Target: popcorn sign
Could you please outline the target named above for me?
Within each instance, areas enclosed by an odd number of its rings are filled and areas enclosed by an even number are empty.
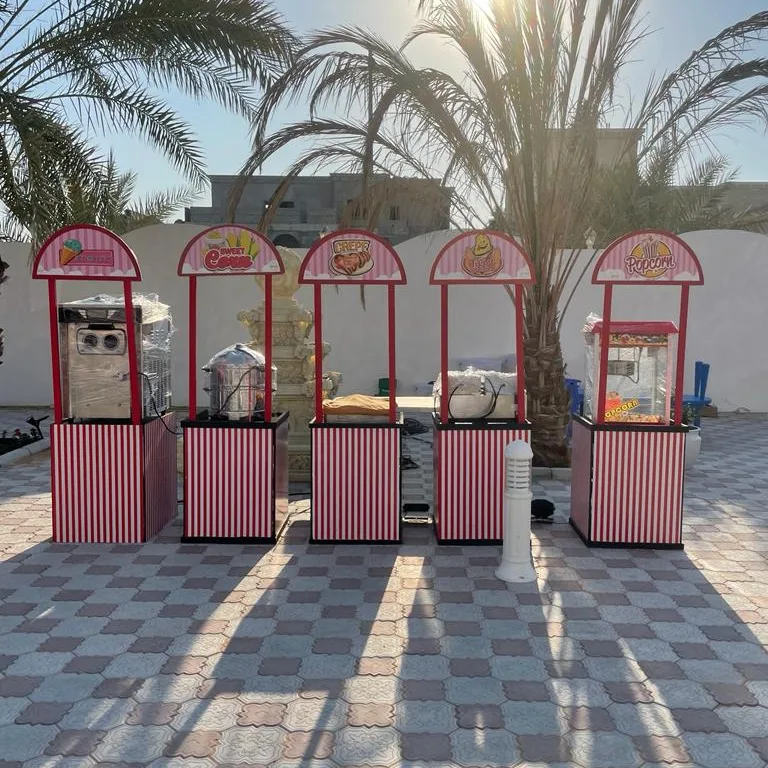
[[[635,246],[624,260],[624,268],[626,275],[630,277],[634,275],[649,279],[658,279],[677,266],[677,262],[667,244],[655,238],[650,237]]]

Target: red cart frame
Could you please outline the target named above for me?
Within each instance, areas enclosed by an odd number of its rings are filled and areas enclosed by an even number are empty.
[[[435,532],[439,543],[497,543],[503,540],[504,476],[504,449],[513,440],[530,441],[531,424],[526,419],[524,356],[524,286],[535,283],[534,269],[529,256],[513,238],[503,233],[489,230],[473,230],[461,234],[449,241],[439,252],[431,268],[430,284],[440,286],[440,306],[441,350],[440,371],[441,383],[440,413],[434,418],[435,436],[434,442]],[[449,420],[448,374],[449,358],[448,323],[448,290],[450,285],[514,285],[516,366],[517,370],[517,411],[515,420]]]
[[[305,256],[300,269],[299,283],[314,285],[315,417],[310,424],[312,464],[311,542],[342,542],[365,541],[374,543],[399,542],[401,538],[401,423],[397,418],[396,391],[395,286],[406,283],[405,271],[397,253],[387,242],[369,231],[358,229],[344,229],[329,234],[316,242]],[[387,326],[389,395],[388,422],[327,423],[323,411],[322,285],[342,285],[387,286],[388,321]]]
[[[190,240],[180,258],[177,275],[189,278],[189,416],[181,424],[184,434],[184,541],[231,542],[275,542],[287,520],[289,499],[288,454],[288,412],[283,412],[273,419],[272,396],[272,275],[284,273],[284,265],[277,249],[264,235],[244,226],[227,224],[208,228]],[[263,422],[241,422],[219,421],[209,418],[206,410],[199,412],[197,406],[197,279],[208,277],[252,277],[258,275],[264,278],[265,413]]]
[[[143,419],[133,307],[132,283],[141,281],[141,271],[135,255],[123,240],[110,231],[96,225],[78,224],[59,229],[43,243],[34,260],[32,278],[47,280],[54,415],[51,431],[52,518],[53,542],[138,543],[147,541],[162,529],[176,514],[175,415],[169,412],[162,416]],[[56,285],[58,280],[110,281],[122,283],[126,320],[126,335],[129,360],[131,419],[80,423],[64,419]]]
[[[591,283],[604,286],[603,315],[600,327],[600,359],[596,384],[597,390],[596,419],[573,416],[571,504],[571,525],[587,544],[597,546],[622,546],[682,549],[682,524],[686,426],[681,424],[690,285],[703,285],[703,270],[693,250],[680,238],[669,232],[647,229],[628,233],[609,244],[596,263]],[[622,325],[612,319],[613,285],[676,286],[681,287],[675,377],[675,404],[671,423],[664,425],[605,422],[606,378],[610,334]]]

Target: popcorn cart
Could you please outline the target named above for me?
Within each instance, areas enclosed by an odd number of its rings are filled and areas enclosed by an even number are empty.
[[[48,280],[54,418],[51,428],[52,529],[54,542],[85,543],[143,543],[159,532],[176,514],[175,415],[167,410],[170,404],[170,340],[172,329],[170,310],[155,297],[132,294],[132,284],[141,280],[140,268],[134,254],[122,239],[108,230],[92,225],[73,225],[57,231],[43,244],[34,261],[32,278]],[[100,295],[57,305],[57,280],[121,282],[123,296]]]
[[[687,244],[670,233],[649,230],[630,233],[614,241],[602,254],[594,270],[592,283],[604,285],[603,318],[591,315],[584,326],[586,371],[583,415],[573,415],[571,505],[571,524],[588,545],[682,548],[683,479],[687,426],[681,424],[685,350],[690,286],[704,283],[700,262]],[[679,323],[617,321],[612,319],[612,290],[614,285],[669,285],[681,287]]]
[[[242,226],[222,225],[202,231],[188,243],[179,261],[178,274],[189,279],[189,417],[180,423],[184,434],[184,541],[237,542],[275,542],[287,519],[289,501],[288,452],[288,412],[274,414],[272,403],[276,372],[272,364],[272,275],[283,273],[284,268],[277,249],[260,233]],[[234,344],[216,353],[202,369],[208,376],[209,406],[199,409],[197,403],[197,279],[207,277],[250,277],[261,274],[264,280],[265,349],[262,354],[244,344]]]
[[[298,283],[314,285],[314,313],[315,417],[310,424],[312,473],[311,488],[311,542],[399,542],[401,538],[401,421],[396,410],[395,313],[395,286],[406,283],[405,271],[397,254],[387,242],[366,230],[347,229],[333,232],[317,241],[304,257]],[[386,286],[388,309],[388,398],[358,395],[323,400],[322,285],[351,285]]]
[[[441,292],[441,369],[434,390],[438,411],[434,418],[435,531],[438,542],[500,543],[503,538],[503,523],[505,466],[504,449],[512,440],[530,441],[531,424],[526,419],[523,312],[524,286],[534,283],[534,271],[528,256],[514,239],[502,233],[487,231],[472,231],[459,235],[444,246],[433,263],[429,284],[439,285]],[[449,371],[448,312],[448,290],[450,285],[514,285],[516,371]]]

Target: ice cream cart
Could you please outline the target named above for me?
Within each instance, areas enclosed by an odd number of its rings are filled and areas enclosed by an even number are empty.
[[[201,232],[188,243],[179,260],[178,274],[189,279],[189,416],[181,424],[184,437],[184,541],[249,542],[256,541],[275,542],[288,516],[288,413],[273,413],[273,394],[275,378],[272,362],[272,276],[284,272],[280,256],[273,244],[258,232],[242,226],[220,225]],[[197,278],[224,277],[250,279],[255,275],[264,276],[264,352],[259,352],[244,344],[234,344],[216,353],[203,369],[208,377],[208,407],[197,408],[197,321],[198,317]]]
[[[594,268],[592,283],[604,286],[603,317],[590,316],[585,324],[586,376],[583,415],[573,415],[571,503],[571,524],[588,545],[682,548],[683,484],[687,427],[681,423],[686,337],[690,286],[703,284],[702,270],[696,255],[686,243],[671,233],[643,229],[620,237],[605,249]],[[618,321],[611,316],[614,285],[645,287],[678,286],[681,290],[679,323]]]
[[[41,247],[33,264],[33,278],[47,280],[49,309],[54,417],[51,429],[52,521],[53,541],[76,543],[143,543],[160,531],[176,514],[175,415],[167,410],[170,403],[170,351],[171,321],[169,309],[156,298],[132,294],[132,284],[141,280],[141,270],[134,254],[122,239],[104,228],[85,224],[66,227],[53,234]],[[108,281],[122,284],[122,296],[99,295],[74,302],[57,304],[57,281]]]
[[[502,541],[505,473],[504,448],[515,439],[530,442],[531,425],[526,419],[523,294],[524,286],[534,283],[534,271],[528,256],[513,238],[505,234],[491,231],[470,231],[455,237],[442,248],[432,266],[429,283],[440,286],[441,328],[440,374],[435,383],[435,400],[439,403],[434,419],[435,434],[434,441],[435,531],[438,542],[496,543]],[[450,285],[496,285],[513,286],[515,310],[515,371],[449,371],[448,291]]]
[[[316,242],[306,255],[300,268],[299,283],[314,285],[314,314],[315,416],[310,424],[312,477],[311,538],[312,542],[398,542],[401,537],[401,422],[396,409],[395,308],[395,287],[406,283],[405,271],[397,254],[387,242],[366,230],[346,229],[333,232]],[[388,398],[374,398],[358,395],[323,401],[322,285],[387,286],[388,328]]]

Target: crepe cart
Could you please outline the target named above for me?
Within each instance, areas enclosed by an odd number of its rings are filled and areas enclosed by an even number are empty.
[[[531,424],[526,420],[523,329],[523,286],[534,283],[534,272],[529,257],[510,236],[493,231],[470,231],[455,237],[444,246],[433,263],[429,282],[441,289],[441,360],[440,375],[435,383],[435,395],[439,400],[438,412],[434,415],[435,431],[434,445],[435,521],[436,538],[440,542],[494,543],[502,541],[505,473],[504,449],[512,440],[530,441]],[[448,290],[450,285],[514,285],[516,370],[513,377],[499,372],[449,372],[448,313]]]
[[[178,274],[189,279],[189,417],[181,423],[184,436],[184,541],[275,542],[287,518],[289,498],[288,477],[288,412],[274,414],[272,404],[274,374],[272,362],[272,275],[283,273],[284,268],[277,249],[260,233],[242,226],[222,225],[202,231],[188,243],[179,261]],[[225,277],[251,280],[254,275],[264,276],[264,355],[243,344],[235,344],[217,353],[203,369],[209,376],[209,405],[198,410],[197,399],[197,278]]]
[[[54,416],[51,428],[52,526],[53,542],[136,543],[148,541],[170,521],[176,512],[175,415],[166,411],[170,398],[170,349],[171,320],[168,307],[153,299],[132,294],[132,283],[142,280],[139,265],[130,248],[114,233],[93,225],[73,225],[57,231],[42,245],[33,264],[33,279],[47,279],[50,330]],[[122,285],[122,297],[101,295],[75,302],[57,305],[57,285],[59,281],[111,281]]]
[[[686,336],[690,286],[704,283],[699,261],[688,245],[670,233],[646,230],[629,233],[609,244],[594,268],[592,283],[604,286],[603,318],[591,316],[583,329],[586,342],[586,364],[584,413],[573,417],[571,501],[571,524],[589,546],[632,546],[658,548],[682,548],[683,480],[687,427],[681,424]],[[669,322],[625,322],[612,319],[612,294],[614,285],[637,286],[651,290],[657,286],[681,286],[679,326]],[[673,391],[677,394],[670,419],[670,408]]]
[[[299,283],[314,285],[315,401],[315,417],[310,424],[312,464],[311,541],[316,542],[396,542],[400,540],[401,471],[400,467],[402,422],[398,417],[395,399],[395,286],[406,283],[405,271],[397,254],[389,244],[369,231],[348,229],[334,232],[317,241],[307,254],[301,266]],[[322,285],[387,286],[388,322],[389,394],[387,399],[359,396],[323,401]]]

